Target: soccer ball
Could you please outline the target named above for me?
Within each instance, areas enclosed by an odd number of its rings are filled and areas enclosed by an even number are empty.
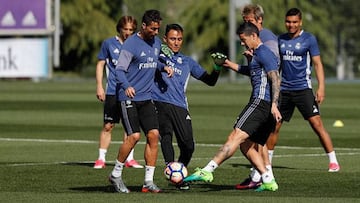
[[[177,162],[170,162],[166,167],[164,171],[165,177],[171,182],[175,184],[180,184],[183,180],[188,174],[188,173],[187,169],[183,163]]]

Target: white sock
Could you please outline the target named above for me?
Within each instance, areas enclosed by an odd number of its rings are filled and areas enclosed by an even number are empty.
[[[267,171],[261,175],[262,179],[262,182],[265,183],[270,183],[274,178],[269,171]]]
[[[274,150],[268,150],[268,154],[270,163],[272,163],[273,153],[274,155]]]
[[[134,159],[134,149],[132,149],[129,154],[126,160],[126,161],[130,161]]]
[[[259,182],[261,178],[261,174],[254,168],[253,169],[251,172],[250,176],[253,182]]]
[[[121,177],[124,166],[124,163],[122,163],[117,160],[115,161],[115,165],[111,174],[113,177]]]
[[[270,171],[271,176],[274,177],[272,169],[272,166],[271,165],[267,165],[265,166],[268,171],[269,173]]]
[[[333,152],[327,153],[327,154],[329,158],[329,162],[332,163],[337,163],[338,165],[338,162],[336,156],[335,151],[331,151]]]
[[[218,166],[218,164],[214,161],[212,160],[202,169],[209,172],[214,172],[215,170]]]
[[[147,184],[153,183],[153,179],[155,170],[155,166],[147,166],[146,164],[145,169],[145,178],[144,183]]]
[[[98,159],[105,161],[106,159],[106,157],[107,149],[103,149],[99,148],[99,155]]]

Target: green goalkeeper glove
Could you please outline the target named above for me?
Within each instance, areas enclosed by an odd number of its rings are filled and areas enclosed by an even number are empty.
[[[212,53],[211,56],[213,58],[214,64],[214,69],[218,71],[220,71],[222,67],[222,66],[225,62],[225,61],[227,58],[227,56],[221,53],[217,52],[216,53]]]
[[[165,44],[161,44],[161,51],[166,57],[171,58],[172,58],[172,57],[174,54],[174,52]]]

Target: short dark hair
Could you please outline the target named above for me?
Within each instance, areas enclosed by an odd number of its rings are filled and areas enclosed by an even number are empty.
[[[288,16],[299,16],[300,19],[302,19],[302,14],[300,10],[301,9],[296,8],[292,8],[287,11],[285,16],[287,17]]]
[[[259,35],[259,28],[258,30],[257,26],[250,22],[245,22],[241,24],[240,25],[237,29],[236,33],[237,35],[244,34],[247,36],[252,35],[250,34],[256,33],[258,37]]]
[[[160,23],[162,19],[160,15],[160,11],[152,9],[150,10],[145,11],[145,12],[142,18],[142,23],[146,23],[144,24],[149,25],[152,23],[150,22],[155,22]]]
[[[121,31],[121,29],[126,25],[124,24],[131,23],[134,31],[137,29],[137,23],[136,19],[132,16],[122,16],[117,23],[116,28],[116,30],[119,34]]]
[[[170,24],[166,25],[165,35],[167,35],[170,30],[174,30],[178,31],[183,32],[183,28],[178,24]]]

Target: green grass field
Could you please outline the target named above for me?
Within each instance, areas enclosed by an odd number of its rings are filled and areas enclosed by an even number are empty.
[[[251,190],[241,191],[232,188],[249,175],[249,163],[239,151],[214,172],[215,180],[209,184],[195,183],[189,191],[178,191],[166,181],[163,172],[164,165],[161,152],[159,157],[154,181],[166,192],[162,194],[144,194],[140,192],[144,174],[142,169],[124,169],[124,180],[133,193],[127,194],[113,193],[106,176],[111,172],[118,148],[122,139],[122,127],[118,125],[113,135],[113,140],[107,156],[109,163],[104,170],[93,170],[93,161],[97,158],[98,139],[102,124],[102,104],[97,101],[95,94],[95,81],[57,82],[0,81],[0,202],[213,202],[360,202],[360,118],[359,113],[360,83],[328,83],[325,103],[321,106],[323,122],[332,137],[338,159],[342,167],[339,173],[327,173],[328,159],[317,138],[308,125],[297,112],[291,121],[283,126],[273,162],[274,171],[279,187],[278,192],[266,192],[258,193]],[[202,167],[209,161],[226,139],[239,112],[248,101],[250,90],[247,80],[234,84],[221,83],[214,87],[208,87],[202,84],[190,83],[188,90],[189,107],[192,116],[195,138],[197,143],[195,152],[189,167],[191,173],[195,167]],[[143,165],[144,136],[135,150],[135,156]],[[337,128],[332,126],[336,119],[343,121],[345,127]]]

